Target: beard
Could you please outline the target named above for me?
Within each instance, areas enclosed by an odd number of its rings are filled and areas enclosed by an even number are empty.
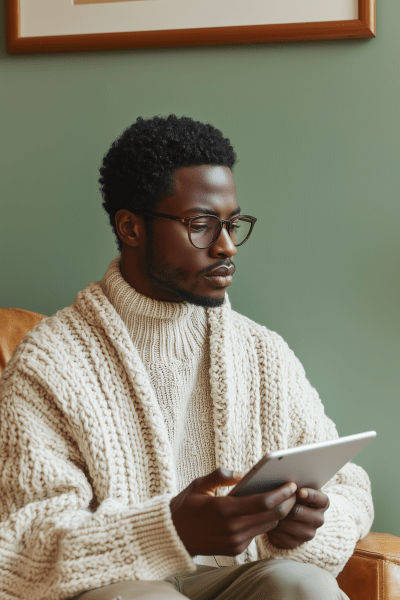
[[[189,275],[182,269],[172,266],[166,262],[162,262],[154,255],[151,235],[146,239],[145,260],[143,271],[146,277],[153,285],[157,289],[171,293],[176,297],[176,302],[185,301],[195,305],[207,308],[216,308],[222,306],[226,298],[216,299],[195,294],[182,288],[181,283],[187,281]]]

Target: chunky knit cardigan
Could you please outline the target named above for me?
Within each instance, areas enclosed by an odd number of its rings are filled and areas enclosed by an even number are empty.
[[[80,291],[73,305],[40,322],[21,342],[0,379],[0,596],[2,600],[61,600],[88,589],[130,579],[162,579],[173,573],[196,569],[192,559],[176,532],[168,504],[177,491],[172,455],[165,424],[144,366],[122,321],[97,282]],[[327,418],[317,392],[309,385],[302,367],[284,341],[276,334],[233,311],[227,298],[222,308],[208,309],[211,373],[216,465],[245,472],[268,451],[336,438],[335,425]],[[237,564],[274,555],[317,564],[337,575],[352,553],[356,542],[368,533],[373,515],[369,478],[361,468],[350,463],[323,489],[330,497],[330,506],[315,538],[292,551],[275,549],[264,534],[255,539],[244,553],[236,558]]]

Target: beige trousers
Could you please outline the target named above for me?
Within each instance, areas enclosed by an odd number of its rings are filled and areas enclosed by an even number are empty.
[[[339,589],[335,578],[327,571],[313,565],[280,559],[268,559],[237,566],[219,567],[198,566],[196,571],[176,574],[163,581],[126,581],[84,592],[74,597],[74,600],[181,600],[185,598],[192,600],[349,600],[347,595]]]

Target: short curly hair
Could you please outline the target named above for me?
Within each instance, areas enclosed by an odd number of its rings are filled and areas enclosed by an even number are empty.
[[[115,216],[119,209],[127,209],[136,215],[145,210],[154,210],[158,201],[173,193],[173,176],[176,170],[184,166],[192,166],[208,164],[226,166],[232,169],[236,161],[236,155],[230,142],[220,131],[211,125],[202,123],[185,116],[179,118],[172,114],[165,118],[157,116],[146,120],[140,117],[129,127],[120,136],[112,145],[104,157],[100,170],[100,188],[103,199],[103,207],[107,213],[120,251],[123,245],[118,237],[115,225]],[[152,219],[143,215],[147,228]]]

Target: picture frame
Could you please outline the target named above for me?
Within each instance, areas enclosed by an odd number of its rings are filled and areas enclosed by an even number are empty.
[[[317,40],[325,40],[375,37],[375,0],[275,0],[6,0],[7,34],[7,52],[12,53],[83,51],[157,47]],[[135,23],[127,28],[126,23]]]

